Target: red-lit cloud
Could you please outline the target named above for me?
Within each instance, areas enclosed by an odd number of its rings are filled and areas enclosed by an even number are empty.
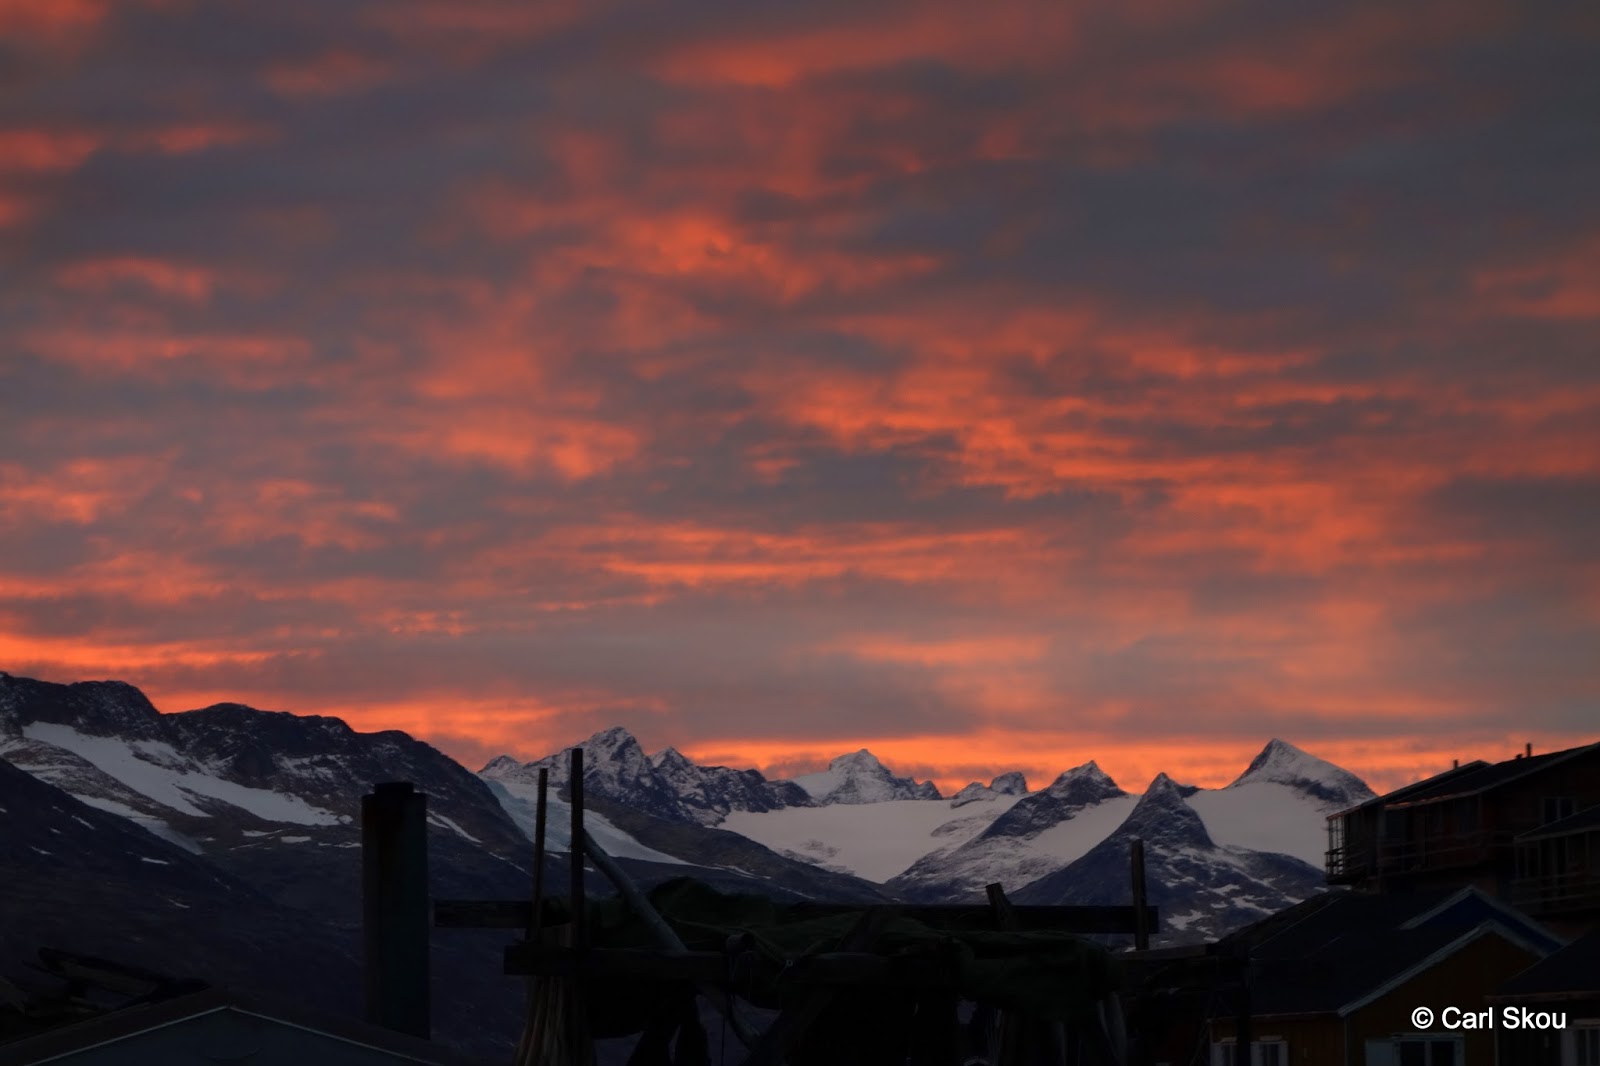
[[[141,684],[168,710],[226,698],[411,730],[470,761],[505,749],[530,757],[614,723],[701,757],[791,771],[865,744],[900,768],[956,785],[1016,766],[1038,781],[1092,756],[1132,789],[1161,769],[1204,784],[1224,781],[1277,734],[1388,784],[1462,758],[1600,734],[1600,364],[1593,351],[1600,296],[1591,60],[1600,29],[1583,11],[1494,3],[1301,10],[1266,4],[811,4],[766,8],[411,0],[349,7],[0,3],[0,39],[30,55],[0,106],[0,668],[61,679],[114,675]]]

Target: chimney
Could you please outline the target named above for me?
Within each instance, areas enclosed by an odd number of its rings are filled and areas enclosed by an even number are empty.
[[[1525,743],[1525,757],[1531,757],[1532,753],[1532,746],[1531,742]]]
[[[428,868],[426,838],[426,797],[409,782],[378,783],[362,800],[363,918],[366,1019],[371,1023],[424,1039],[430,1038]]]
[[[1460,764],[1459,762],[1459,758],[1452,759],[1452,769],[1459,769]]]

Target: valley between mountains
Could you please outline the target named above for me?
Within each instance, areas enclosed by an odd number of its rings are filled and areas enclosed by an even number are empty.
[[[57,684],[0,673],[0,937],[0,973],[12,972],[43,945],[82,951],[359,1012],[360,798],[378,781],[409,780],[428,795],[431,891],[440,898],[524,898],[538,770],[548,769],[552,785],[550,878],[565,883],[567,752],[526,764],[502,755],[475,773],[429,745],[397,731],[359,733],[337,718],[266,712],[231,703],[180,713],[159,713],[136,687],[115,681]],[[1145,840],[1150,900],[1161,909],[1160,944],[1208,939],[1321,890],[1326,816],[1373,795],[1359,778],[1282,740],[1271,740],[1228,787],[1204,790],[1159,776],[1139,789],[1115,781],[1090,760],[1040,784],[1009,772],[944,797],[933,784],[898,776],[865,749],[840,756],[823,772],[775,781],[754,770],[698,765],[671,747],[651,755],[624,729],[609,729],[584,740],[587,819],[592,835],[642,883],[689,875],[729,890],[842,901],[979,902],[986,884],[999,881],[1018,903],[1128,903],[1128,851],[1133,838]],[[433,968],[441,1039],[478,1052],[497,1054],[515,1040],[521,990],[499,972],[504,934],[435,930]]]

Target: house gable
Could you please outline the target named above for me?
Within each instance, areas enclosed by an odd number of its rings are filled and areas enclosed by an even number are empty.
[[[220,1061],[300,1062],[345,1066],[443,1066],[463,1061],[446,1049],[348,1019],[315,1017],[294,1009],[279,1010],[252,1002],[230,1000],[226,993],[213,991],[142,1007],[117,1011],[93,1020],[0,1047],[0,1066],[40,1063],[67,1066],[208,1066]]]

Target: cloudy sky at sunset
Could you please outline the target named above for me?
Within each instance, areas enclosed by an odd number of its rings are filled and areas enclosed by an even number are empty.
[[[955,784],[1017,766],[1041,778],[1092,757],[1131,789],[1162,769],[1199,784],[1224,783],[1274,734],[1389,785],[1464,759],[1600,738],[1600,6],[1585,2],[845,2],[392,0],[223,4],[167,0],[0,0],[0,670],[55,680],[125,678],[169,711],[227,699],[412,731],[475,767],[501,750],[532,758],[614,723],[705,760],[791,771],[865,744],[897,768]]]

